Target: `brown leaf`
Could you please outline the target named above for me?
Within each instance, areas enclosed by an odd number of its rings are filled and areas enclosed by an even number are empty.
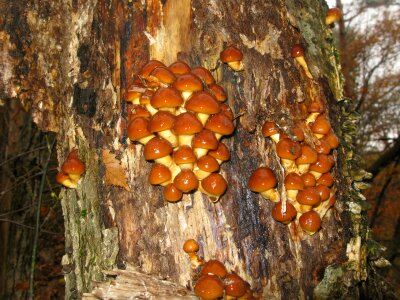
[[[108,150],[103,150],[102,155],[103,162],[106,168],[106,184],[113,185],[121,187],[123,187],[125,190],[130,191],[126,174],[126,171],[119,160]]]

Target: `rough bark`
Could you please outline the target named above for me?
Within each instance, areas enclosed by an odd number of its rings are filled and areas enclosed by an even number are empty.
[[[3,60],[13,62],[6,66],[8,78],[2,77],[2,83],[12,83],[2,90],[4,98],[19,98],[29,103],[34,120],[44,130],[57,132],[59,160],[61,164],[71,149],[77,148],[88,169],[77,190],[64,190],[62,201],[66,232],[66,254],[63,259],[68,298],[75,299],[92,288],[92,282],[105,279],[102,271],[116,266],[130,265],[140,272],[154,275],[188,287],[193,284],[188,259],[180,248],[186,239],[195,238],[202,244],[200,254],[207,259],[215,258],[224,262],[228,268],[244,277],[263,298],[280,299],[346,297],[358,297],[356,284],[365,278],[365,258],[361,220],[361,204],[349,201],[358,194],[351,190],[351,178],[344,175],[347,154],[345,146],[335,153],[336,165],[334,172],[339,189],[337,205],[324,218],[322,231],[312,236],[297,236],[295,225],[285,226],[275,222],[270,216],[272,205],[247,189],[247,181],[252,171],[260,165],[269,165],[278,173],[282,183],[282,174],[272,143],[261,137],[260,128],[265,119],[274,120],[291,135],[293,127],[307,116],[306,106],[317,98],[327,105],[328,115],[337,133],[341,136],[338,100],[343,97],[336,53],[332,44],[332,31],[324,25],[323,17],[327,7],[324,1],[243,1],[179,1],[175,0],[161,1],[72,1],[64,3],[44,0],[4,4],[9,14],[2,29],[2,41],[8,48],[3,51]],[[159,188],[147,184],[149,165],[141,156],[142,146],[127,143],[126,133],[119,127],[126,115],[122,94],[133,80],[133,75],[149,58],[163,60],[167,65],[179,58],[194,66],[200,65],[210,68],[216,66],[220,50],[233,43],[244,51],[245,71],[234,75],[225,65],[213,73],[229,95],[228,103],[236,114],[243,114],[236,120],[236,134],[225,140],[231,151],[231,161],[221,168],[229,183],[229,189],[220,202],[213,204],[199,192],[185,196],[181,202],[174,204],[164,202]],[[105,149],[112,150],[127,170],[131,192],[106,184],[101,152]],[[302,42],[307,48],[306,59],[315,79],[310,81],[290,56],[291,45]]]

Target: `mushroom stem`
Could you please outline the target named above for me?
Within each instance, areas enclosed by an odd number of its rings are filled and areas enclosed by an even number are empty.
[[[173,161],[171,156],[169,155],[159,158],[155,159],[155,163],[156,162],[160,164],[164,165],[169,168],[173,165]]]
[[[299,173],[299,171],[296,165],[294,160],[286,159],[281,158],[281,161],[282,165],[287,173],[292,173],[290,172]]]
[[[232,61],[227,63],[230,68],[237,72],[242,71],[244,69],[244,65],[242,61]]]
[[[191,146],[192,141],[193,137],[193,135],[179,135],[178,138],[179,146],[183,146],[185,145],[187,146]]]
[[[138,142],[144,145],[146,145],[151,139],[155,137],[155,135],[151,134],[151,135],[144,137],[138,140]]]
[[[279,194],[275,188],[271,188],[273,189],[270,189],[260,193],[262,197],[275,203],[280,201],[280,199]]]
[[[196,253],[188,253],[189,256],[191,261],[191,267],[192,269],[196,269],[204,263],[203,259],[199,258]]]
[[[178,146],[178,139],[175,134],[174,135],[170,129],[166,130],[158,132],[158,133],[161,137],[165,139],[169,142],[170,142],[172,147],[175,148]]]
[[[295,58],[298,63],[300,64],[303,69],[305,73],[308,78],[313,79],[313,77],[308,68],[308,66],[303,56],[299,56]]]
[[[300,164],[296,167],[298,167],[299,174],[303,174],[308,172],[310,164]]]

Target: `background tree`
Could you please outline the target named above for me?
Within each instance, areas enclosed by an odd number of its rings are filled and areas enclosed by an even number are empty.
[[[66,4],[52,1],[3,3],[6,12],[2,27],[3,54],[2,61],[5,71],[1,76],[2,99],[21,99],[29,108],[33,119],[41,130],[57,132],[57,153],[60,165],[75,147],[88,168],[77,190],[63,190],[61,200],[65,222],[65,254],[62,260],[66,283],[66,297],[73,299],[92,289],[93,282],[106,279],[103,271],[117,266],[168,279],[183,286],[193,285],[188,259],[181,249],[183,242],[190,237],[201,241],[201,253],[207,259],[216,258],[248,280],[254,290],[268,298],[357,297],[372,290],[367,290],[365,221],[362,214],[363,202],[357,190],[352,188],[351,143],[355,130],[342,125],[354,118],[346,101],[342,102],[342,87],[330,28],[323,24],[327,7],[324,1],[228,1],[114,1],[75,1]],[[228,102],[237,117],[235,134],[226,140],[231,150],[231,161],[222,168],[231,186],[219,203],[214,204],[199,193],[185,196],[180,203],[172,204],[163,202],[161,190],[146,183],[149,166],[142,158],[141,146],[128,143],[123,125],[127,114],[123,95],[133,81],[133,75],[151,58],[161,60],[168,65],[178,58],[193,66],[202,65],[212,69],[216,64],[221,50],[231,43],[243,49],[245,70],[237,75],[223,65],[213,74],[230,96]],[[289,227],[275,222],[270,216],[272,205],[248,190],[247,181],[252,171],[259,165],[270,165],[279,175],[281,182],[283,175],[272,143],[260,136],[261,125],[267,119],[273,120],[292,137],[294,124],[301,124],[307,115],[306,107],[313,101],[322,101],[335,131],[341,136],[342,146],[335,154],[336,168],[334,172],[338,190],[338,203],[324,218],[322,230],[313,236],[300,238],[294,224]],[[306,46],[306,59],[314,78],[310,80],[290,56],[291,46],[299,42]],[[130,286],[130,294],[141,294],[141,286]],[[124,174],[116,183],[109,174],[116,172]]]
[[[360,161],[374,177],[371,188],[366,190],[364,194],[372,206],[369,212],[369,222],[374,238],[386,247],[385,256],[394,266],[383,270],[379,273],[389,281],[394,286],[394,290],[399,290],[398,284],[400,276],[399,267],[399,224],[400,210],[398,196],[398,187],[400,180],[398,173],[398,163],[400,155],[399,120],[399,86],[400,74],[398,70],[400,42],[399,20],[400,10],[396,1],[353,1],[348,3],[344,1],[335,1],[340,6],[344,4],[345,17],[338,28],[337,34],[343,73],[345,80],[345,95],[353,100],[353,107],[359,114],[359,129],[356,140],[358,153],[364,162]]]

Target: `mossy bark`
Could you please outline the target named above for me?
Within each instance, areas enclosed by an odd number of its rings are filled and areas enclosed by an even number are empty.
[[[268,165],[274,169],[281,183],[283,175],[272,143],[261,136],[261,126],[265,120],[273,120],[292,137],[294,125],[304,123],[307,104],[317,100],[324,103],[335,132],[345,141],[340,121],[344,118],[340,106],[342,85],[330,28],[324,25],[324,17],[327,7],[324,1],[271,1],[155,1],[111,1],[77,1],[63,3],[48,1],[15,1],[7,6],[12,17],[5,22],[11,25],[2,29],[3,42],[11,49],[18,49],[20,55],[14,58],[12,50],[6,51],[6,58],[15,61],[8,67],[10,86],[3,93],[6,98],[18,98],[29,104],[35,121],[42,129],[58,132],[58,150],[60,165],[71,149],[77,148],[86,165],[87,171],[77,190],[64,190],[62,199],[66,230],[66,254],[63,260],[67,286],[67,298],[76,298],[92,288],[91,281],[104,279],[101,270],[129,264],[141,272],[168,279],[184,286],[192,286],[192,275],[187,257],[180,248],[186,239],[195,237],[201,244],[200,254],[207,259],[215,258],[224,262],[228,268],[244,277],[262,297],[271,299],[326,298],[333,294],[339,297],[358,297],[357,283],[365,279],[365,231],[361,216],[361,205],[357,202],[358,192],[351,190],[352,178],[347,166],[350,144],[345,143],[335,154],[336,167],[333,171],[338,188],[338,201],[323,219],[323,228],[316,235],[299,237],[292,233],[300,230],[277,223],[270,216],[272,205],[247,189],[247,181],[253,169],[261,165]],[[220,50],[231,43],[243,50],[245,70],[235,74],[223,64],[213,74],[228,93],[228,103],[237,117],[235,134],[225,140],[231,151],[231,160],[221,168],[229,184],[228,191],[216,205],[198,192],[185,196],[181,202],[174,204],[164,202],[160,188],[150,186],[146,181],[150,164],[143,159],[141,146],[130,144],[122,127],[126,116],[126,106],[122,96],[133,80],[133,76],[148,59],[160,59],[168,65],[178,58],[194,66],[216,67]],[[106,184],[101,152],[105,149],[112,150],[128,172],[130,191]],[[290,55],[292,44],[301,43],[306,47],[306,60],[315,79],[310,80]]]

